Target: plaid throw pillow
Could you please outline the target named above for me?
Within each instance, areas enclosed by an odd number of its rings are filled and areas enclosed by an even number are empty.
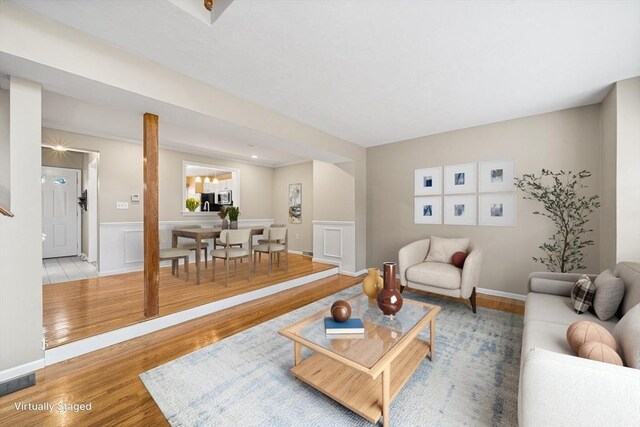
[[[571,293],[571,299],[576,313],[582,313],[588,310],[591,305],[592,305],[595,294],[596,288],[587,275],[582,275],[576,282],[573,287]]]

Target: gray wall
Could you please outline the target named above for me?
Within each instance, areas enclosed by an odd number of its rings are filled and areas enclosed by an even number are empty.
[[[617,107],[616,84],[601,103],[601,117],[600,121],[601,141],[601,182],[600,237],[600,270],[610,268],[616,264],[616,237],[617,233],[616,222],[616,187],[616,180],[617,158],[616,150],[617,142]]]
[[[10,210],[10,155],[9,132],[9,92],[4,90],[0,89],[0,205]]]
[[[313,195],[313,163],[311,161],[304,163],[274,169],[273,200],[273,216],[276,223],[286,224],[289,230],[289,249],[297,251],[307,251],[311,252],[313,249],[313,209],[314,204]],[[288,196],[289,184],[302,183],[302,224],[290,224],[288,213]]]
[[[407,243],[433,235],[448,237],[460,236],[472,238],[484,251],[484,259],[479,287],[520,294],[525,294],[527,275],[533,271],[544,270],[543,266],[532,261],[531,257],[538,253],[537,247],[553,232],[552,222],[531,213],[539,207],[537,203],[522,199],[521,194],[517,194],[516,227],[417,225],[413,223],[414,190],[413,185],[414,168],[450,165],[460,163],[508,159],[516,160],[517,174],[538,172],[543,168],[555,170],[589,170],[594,174],[588,183],[592,193],[600,193],[600,148],[599,105],[593,105],[430,136],[408,141],[373,147],[367,150],[367,228],[368,232],[367,253],[368,265],[380,267],[384,261],[397,261],[397,251]],[[590,236],[597,244],[585,251],[585,261],[589,271],[599,271],[598,239],[599,212],[591,217],[590,226],[595,230]]]

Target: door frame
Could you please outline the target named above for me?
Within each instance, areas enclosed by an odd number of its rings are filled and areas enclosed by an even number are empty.
[[[70,171],[74,171],[76,179],[76,201],[75,205],[76,209],[76,226],[77,230],[76,249],[76,255],[74,256],[79,256],[81,253],[82,239],[82,219],[79,202],[77,204],[77,199],[82,193],[82,181],[81,169],[52,166],[41,165],[41,174],[43,173],[43,169],[58,169]]]

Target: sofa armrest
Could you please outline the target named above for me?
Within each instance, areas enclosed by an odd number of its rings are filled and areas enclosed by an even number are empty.
[[[590,360],[535,348],[524,354],[521,368],[518,411],[519,411],[519,427],[574,425],[584,423],[601,426],[615,426],[640,425],[640,370]]]
[[[479,284],[482,260],[482,249],[475,247],[470,247],[471,251],[467,256],[464,263],[461,277],[460,298],[470,298],[473,288],[478,286]]]
[[[568,273],[546,272],[534,272],[529,275],[528,280],[527,288],[529,292],[547,293],[557,295],[570,296],[571,287],[566,294],[566,286],[561,283],[556,283],[554,287],[554,282],[569,282],[573,285],[584,273]],[[595,281],[597,275],[591,274],[587,274],[591,281]],[[532,279],[545,279],[534,281],[532,284]]]
[[[401,248],[398,254],[398,272],[402,286],[406,286],[407,282],[405,273],[408,268],[421,262],[426,258],[430,245],[430,239],[423,239],[411,243]]]

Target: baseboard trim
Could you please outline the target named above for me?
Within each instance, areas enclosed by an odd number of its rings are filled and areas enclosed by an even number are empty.
[[[357,272],[353,272],[345,271],[341,270],[340,273],[341,274],[353,277],[357,277],[367,273],[367,271],[368,270],[364,269]]]
[[[132,325],[126,327],[45,350],[44,364],[47,366],[135,338],[163,329],[220,311],[240,304],[268,296],[286,290],[313,282],[340,273],[336,267],[326,270],[249,292],[189,309]]]
[[[45,359],[43,358],[35,361],[7,369],[0,372],[0,382],[5,382],[22,376],[27,375],[45,367]]]
[[[519,294],[501,291],[494,290],[483,288],[476,288],[478,293],[483,294],[495,296],[522,301],[526,301],[526,295]]]

